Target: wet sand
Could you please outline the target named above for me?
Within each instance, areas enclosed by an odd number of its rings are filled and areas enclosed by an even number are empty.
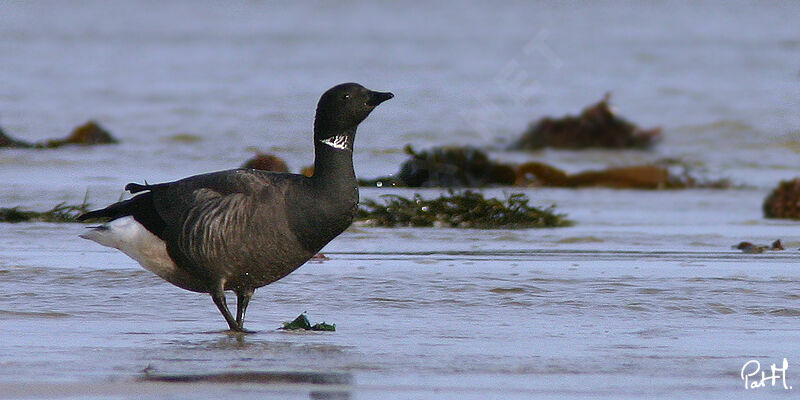
[[[251,306],[251,335],[228,335],[209,298],[170,287],[119,254],[79,241],[80,224],[14,224],[0,234],[0,291],[6,294],[0,301],[0,319],[6,327],[0,349],[0,398],[92,396],[123,399],[143,392],[157,399],[189,395],[210,398],[227,390],[242,394],[243,398],[428,398],[519,398],[736,397],[746,395],[739,373],[745,362],[757,358],[763,365],[800,359],[798,272],[796,265],[800,244],[792,241],[793,223],[751,220],[735,202],[724,203],[729,193],[713,190],[699,197],[688,192],[655,192],[648,196],[697,210],[696,219],[677,220],[667,215],[642,223],[634,212],[628,219],[610,212],[583,218],[584,223],[570,228],[506,231],[352,228],[323,251],[329,260],[308,264],[283,280],[258,291]],[[292,333],[275,329],[304,310],[312,321],[336,323],[336,333]],[[729,248],[743,236],[757,243],[785,237],[788,250],[754,255]],[[308,379],[291,384],[279,376],[305,371],[316,377],[335,376],[330,386]],[[595,190],[598,205],[630,199],[630,192]],[[557,199],[569,212],[574,192],[549,189],[543,196]],[[145,368],[150,376],[184,377],[178,383],[146,381]],[[791,391],[768,387],[759,390],[786,397]],[[646,197],[630,209],[646,210]],[[712,210],[705,210],[708,200],[718,200]],[[391,249],[382,249],[379,243],[392,243]],[[797,383],[789,368],[789,384]]]

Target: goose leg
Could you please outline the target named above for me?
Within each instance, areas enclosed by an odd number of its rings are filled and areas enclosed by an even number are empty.
[[[242,289],[236,292],[237,294],[237,310],[236,321],[239,327],[243,329],[243,323],[245,316],[246,310],[250,300],[254,292],[252,288]]]
[[[229,326],[230,330],[235,331],[242,331],[240,324],[234,319],[229,310],[227,306],[223,287],[222,285],[211,292],[212,299],[219,310],[222,314]]]

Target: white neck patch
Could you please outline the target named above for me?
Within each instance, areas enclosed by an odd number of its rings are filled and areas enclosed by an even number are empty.
[[[320,142],[329,146],[335,149],[342,150],[352,150],[350,142],[348,136],[340,135],[324,139],[319,141]]]

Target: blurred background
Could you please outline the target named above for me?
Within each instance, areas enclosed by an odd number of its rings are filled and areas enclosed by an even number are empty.
[[[793,21],[800,13],[800,4],[793,2],[667,2],[493,2],[470,1],[451,3],[372,1],[319,2],[109,1],[4,2],[0,9],[0,126],[12,137],[33,142],[61,136],[90,118],[98,121],[123,143],[117,146],[50,151],[4,150],[0,157],[0,179],[6,186],[0,204],[14,204],[16,195],[31,190],[58,200],[73,200],[88,188],[103,200],[118,198],[120,185],[131,180],[163,181],[201,172],[238,166],[257,149],[284,157],[293,171],[312,163],[311,130],[316,101],[323,91],[339,82],[356,81],[375,90],[391,90],[397,95],[363,124],[356,146],[356,171],[365,178],[396,172],[405,143],[420,149],[447,144],[469,144],[492,150],[495,158],[517,162],[533,159],[553,162],[568,171],[674,157],[701,164],[734,182],[766,188],[796,173],[800,148],[800,26]],[[575,114],[607,93],[619,113],[644,128],[663,127],[663,142],[649,152],[565,151],[503,152],[532,122],[542,117]],[[47,181],[46,189],[30,183]]]

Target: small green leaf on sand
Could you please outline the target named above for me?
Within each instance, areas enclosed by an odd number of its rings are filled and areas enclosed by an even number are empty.
[[[315,325],[311,326],[310,330],[315,331],[335,331],[335,324],[328,324],[323,321],[324,322],[313,324]]]
[[[317,323],[312,326],[304,312],[292,321],[290,322],[284,322],[283,327],[278,328],[284,330],[300,330],[323,331],[335,331],[335,324],[328,324],[324,322]]]
[[[290,322],[284,322],[282,329],[287,330],[310,330],[311,326],[309,321],[305,313],[301,313],[297,318]]]

